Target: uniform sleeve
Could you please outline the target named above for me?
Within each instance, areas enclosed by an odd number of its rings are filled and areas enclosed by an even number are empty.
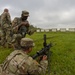
[[[40,62],[40,64],[36,61],[32,59],[33,64],[31,65],[30,66],[28,70],[28,73],[32,75],[44,75],[46,72],[48,64],[48,61],[46,60]]]
[[[17,26],[17,18],[13,18],[15,19],[12,21],[12,27]]]

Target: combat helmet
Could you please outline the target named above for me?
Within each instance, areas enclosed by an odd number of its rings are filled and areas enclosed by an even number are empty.
[[[20,45],[21,43],[21,47],[33,47],[35,45],[32,39],[28,38],[22,38],[21,41]]]
[[[29,16],[29,12],[25,10],[23,12],[22,10],[22,15],[25,16]]]

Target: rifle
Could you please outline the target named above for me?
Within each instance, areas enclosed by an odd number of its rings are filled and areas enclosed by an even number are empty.
[[[46,35],[44,35],[44,43],[43,44],[44,48],[43,48],[36,53],[36,54],[31,57],[34,59],[35,59],[40,56],[43,55],[47,55],[48,52],[52,46],[52,44],[51,43],[47,44],[46,41]]]
[[[31,57],[34,59],[35,59],[40,56],[43,55],[41,56],[46,55],[47,55],[48,59],[48,74],[50,75],[50,57],[51,53],[50,49],[52,46],[52,44],[51,43],[47,44],[46,41],[46,35],[44,33],[44,40],[43,44],[44,48],[43,48],[39,51],[33,56]]]
[[[34,59],[35,59],[40,56],[43,55],[47,55],[48,52],[51,46],[51,42],[50,44],[46,45],[46,47],[41,49],[41,50],[37,52],[34,56],[31,57]]]

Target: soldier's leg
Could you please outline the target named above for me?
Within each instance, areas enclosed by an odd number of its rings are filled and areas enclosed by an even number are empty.
[[[1,42],[1,45],[4,46],[5,46],[6,40],[6,32],[5,34],[6,30],[2,30]]]
[[[11,45],[11,41],[10,30],[7,30],[6,34],[7,46],[8,47],[12,46]]]
[[[20,45],[20,41],[22,37],[20,34],[15,34],[14,33],[12,42],[14,49],[20,49],[21,48]]]

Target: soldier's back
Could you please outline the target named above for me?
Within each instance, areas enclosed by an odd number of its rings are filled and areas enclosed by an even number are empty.
[[[9,13],[7,12],[3,12],[1,16],[1,25],[3,25],[7,23],[8,24],[12,23],[11,22],[11,18]]]
[[[3,65],[4,65],[2,68],[4,72],[7,72],[7,70],[9,74],[16,74],[14,75],[25,74],[26,75],[28,69],[30,64],[31,64],[31,62],[32,58],[31,58],[26,54],[19,50],[16,50],[10,54],[6,59]]]

